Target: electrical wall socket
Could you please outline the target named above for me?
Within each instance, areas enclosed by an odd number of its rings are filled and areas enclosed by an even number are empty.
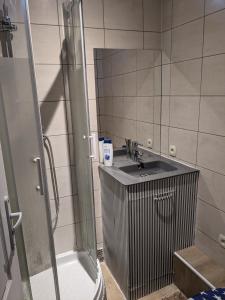
[[[152,148],[153,146],[153,142],[151,138],[147,139],[147,146],[148,148]]]
[[[176,157],[176,146],[174,145],[169,145],[169,154],[174,157]]]

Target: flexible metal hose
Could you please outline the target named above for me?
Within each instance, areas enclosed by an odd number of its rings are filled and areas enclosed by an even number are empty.
[[[59,208],[60,204],[59,197],[58,186],[56,173],[55,169],[55,165],[53,152],[50,140],[47,136],[43,135],[43,139],[44,147],[45,147],[49,162],[51,178],[53,190],[55,204],[56,216],[53,218],[52,223],[52,227],[53,233],[55,230],[58,222]]]

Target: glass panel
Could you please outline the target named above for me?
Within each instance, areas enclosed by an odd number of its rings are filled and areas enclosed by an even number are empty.
[[[79,257],[84,267],[93,280],[97,278],[95,222],[93,200],[92,166],[92,160],[90,157],[90,142],[89,117],[87,97],[86,70],[84,52],[85,54],[83,33],[82,12],[81,1],[66,2],[65,0],[64,7],[64,21],[66,25],[72,25],[72,27],[65,27],[65,41],[67,48],[68,78],[68,82],[71,104],[72,123],[74,136],[74,147],[76,171],[78,195],[80,211],[80,227],[76,226],[77,235],[82,236],[77,246],[80,253]]]
[[[34,77],[32,56],[30,48],[30,36],[27,17],[27,4],[25,0],[15,1],[6,1],[0,0],[0,39],[1,43],[0,48],[0,136],[3,147],[3,156],[5,161],[7,181],[12,210],[15,211],[22,211],[23,215],[22,229],[16,236],[22,279],[27,287],[26,292],[27,299],[32,299],[31,292],[32,289],[33,299],[57,299],[55,288],[55,280],[57,281],[56,267],[53,272],[52,265],[56,265],[53,244],[51,228],[51,220],[49,206],[48,195],[42,148],[40,124],[38,109],[36,98],[36,90],[34,84]],[[40,296],[40,291],[45,290],[44,298]],[[29,284],[29,277],[31,277],[31,291]]]
[[[125,139],[132,139],[150,150],[160,154],[161,152],[161,130],[160,126],[161,110],[161,50],[127,49],[95,49],[95,65],[96,83],[99,94],[97,99],[98,125],[98,130],[99,136],[103,136],[112,139],[114,148],[121,148],[125,143]]]

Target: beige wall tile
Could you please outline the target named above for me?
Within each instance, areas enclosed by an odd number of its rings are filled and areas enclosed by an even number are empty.
[[[106,98],[105,99],[105,105],[104,103],[105,107],[105,115],[109,115],[109,116],[111,115],[112,117],[113,113],[113,99],[112,97],[108,97]]]
[[[154,97],[138,97],[137,100],[137,120],[140,121],[149,123],[153,123],[154,119]]]
[[[168,96],[162,96],[162,105],[161,120],[161,124],[163,125],[167,125],[167,126],[169,125],[170,111],[169,112],[170,106],[170,97]]]
[[[92,166],[93,174],[93,178],[94,190],[100,190],[100,186],[99,173],[98,169],[99,163],[97,162],[93,162]]]
[[[219,0],[221,1],[215,0],[205,0],[205,10],[206,14],[208,14],[225,8],[225,0]]]
[[[96,100],[90,100],[88,101],[89,105],[89,113],[90,123],[90,127],[91,131],[96,131],[97,133],[98,129],[97,120],[97,115]]]
[[[55,165],[56,167],[69,166],[72,162],[71,160],[70,162],[69,149],[69,143],[73,142],[72,141],[72,137],[69,135],[57,135],[55,136],[50,136],[49,138],[52,146],[54,158]],[[46,150],[45,153],[45,157],[46,167],[49,168],[49,161],[47,157]]]
[[[57,26],[35,25],[33,24],[31,27],[32,33],[33,49],[34,55],[34,59],[36,64],[60,64],[60,56],[61,48],[60,44],[59,27]]]
[[[65,99],[64,90],[63,77],[63,73],[60,65],[36,65],[35,67],[36,79],[38,98],[39,101],[59,101]]]
[[[85,36],[85,41],[86,59],[86,63],[89,64],[94,64],[94,53],[93,48],[104,48],[104,31],[105,30],[101,29],[85,28],[84,32]]]
[[[172,0],[162,0],[162,30],[164,31],[170,29],[171,29],[172,23]]]
[[[158,66],[153,69],[154,71],[154,95],[159,96],[161,96],[162,92],[161,88],[162,88],[161,80],[162,80],[161,68],[162,70],[161,66]]]
[[[143,1],[144,19],[144,30],[147,31],[155,31],[160,32],[161,30],[161,1],[155,0],[145,0]]]
[[[211,257],[219,264],[224,267],[225,267],[225,256],[224,249],[216,242],[210,238],[205,234],[197,230],[196,233],[196,239],[195,243],[198,248],[200,249],[210,257]]]
[[[70,250],[74,250],[75,244],[75,228],[74,224],[70,225],[57,228],[55,231],[54,236],[54,240],[55,244],[56,254],[59,254]]]
[[[40,0],[38,1],[34,0],[30,0],[29,3],[30,15],[30,19],[31,23],[42,24],[58,25],[58,19],[57,4],[57,0],[47,0],[49,1],[44,0]]]
[[[112,30],[105,30],[105,46],[106,48],[123,49],[139,49],[143,48],[143,34],[142,32],[132,31]]]
[[[204,0],[187,0],[189,1],[183,0],[174,0],[173,3],[173,26],[176,26],[190,21],[198,18],[204,15]]]
[[[219,209],[225,211],[225,203],[224,199],[225,191],[225,176],[219,174],[203,168],[200,168],[199,186],[198,191],[198,197],[206,202]]]
[[[56,174],[58,183],[59,197],[63,197],[70,196],[74,193],[71,182],[71,173],[75,171],[74,167],[64,166],[66,167],[60,167],[56,168]],[[51,179],[50,175],[50,171],[48,168],[47,172],[47,176],[49,185],[49,196],[51,200],[54,199],[54,195],[53,193]]]
[[[142,1],[138,0],[123,0],[125,1],[117,0],[112,1],[110,0],[104,0],[104,18],[105,28],[114,29],[137,30],[143,30],[143,18],[142,5]]]
[[[121,131],[121,137],[126,138],[130,138],[134,140],[135,140],[137,136],[136,129],[136,121],[134,120],[120,119],[120,123],[117,124],[118,128],[116,131],[117,133]]]
[[[171,44],[172,31],[170,30],[168,31],[164,31],[166,32],[161,33],[162,55],[162,62],[163,64],[167,64],[171,62],[171,48],[172,42]]]
[[[68,132],[67,128],[66,111],[66,104],[63,100],[58,102],[43,102],[40,104],[41,116],[43,132],[46,135],[56,135],[67,134]]]
[[[200,93],[201,71],[201,59],[196,59],[194,60],[177,63],[172,64],[171,69],[171,95],[199,95]]]
[[[147,141],[149,138],[152,139],[154,145],[154,141],[153,139],[154,137],[154,129],[153,124],[141,122],[137,122],[137,141],[142,144],[146,147],[147,147]]]
[[[156,50],[154,49],[158,50],[161,49],[161,35],[160,33],[150,32],[144,32],[144,49],[151,49]]]
[[[96,99],[96,91],[95,76],[94,65],[87,65],[87,73],[88,89],[88,98],[91,99]]]
[[[154,51],[144,50],[137,50],[137,61],[136,66],[138,71],[139,70],[154,67],[155,63],[155,53]]]
[[[124,112],[123,115],[124,118],[135,120],[137,119],[137,102],[136,97],[124,97],[124,101],[123,102],[124,106],[123,111]]]
[[[161,149],[159,148],[161,148],[160,144],[161,140],[161,132],[160,125],[154,124],[153,127],[153,150],[159,153],[160,153]]]
[[[196,158],[197,138],[197,134],[196,132],[180,129],[170,127],[169,132],[169,145],[175,145],[177,154],[176,153],[176,158],[179,159],[183,160],[187,162],[195,164],[196,162]]]
[[[225,79],[225,54],[220,54],[222,55],[211,56],[213,57],[207,57],[203,58],[203,65],[202,84],[202,94],[205,95],[225,95],[225,87],[224,83]]]
[[[83,3],[83,8],[84,22],[84,26],[87,27],[102,28],[103,26],[103,0],[84,0]]]
[[[136,96],[137,94],[136,78],[137,78],[136,72],[131,72],[133,73],[130,73],[123,75],[124,89],[124,96]]]
[[[154,96],[154,123],[156,124],[160,124],[161,122],[161,113],[162,97],[160,96]]]
[[[111,95],[116,96],[124,96],[124,76],[122,75],[114,77],[112,79],[112,82],[109,78],[108,80],[108,84],[107,84],[107,80],[104,80],[104,88],[106,83],[107,85],[108,86],[107,90],[109,90],[109,91],[108,95],[110,93],[110,84],[111,86],[111,90],[112,88]],[[106,95],[105,92],[104,95]]]
[[[222,11],[206,16],[205,20],[204,37],[204,45],[203,54],[205,55],[209,55],[223,53],[225,52],[225,39],[224,35],[225,19],[225,12],[223,9]]]
[[[169,144],[169,127],[165,126],[161,126],[161,152],[164,154],[168,154]]]
[[[163,65],[162,68],[162,95],[170,95],[171,79],[171,65]]]
[[[199,130],[203,132],[221,135],[225,135],[225,97],[206,96],[201,98],[200,115],[199,126]]]
[[[187,97],[175,96],[171,96],[170,99],[170,126],[181,128],[198,131],[199,107],[200,97]]]
[[[60,198],[60,207],[57,225],[57,227],[59,227],[74,224],[74,211],[73,198],[71,197],[63,197],[65,198]],[[55,202],[56,201],[52,200],[50,202],[52,218],[53,220],[56,216],[55,207]]]
[[[225,233],[224,227],[225,223],[225,213],[215,208],[200,200],[198,200],[197,215],[197,227],[201,232],[205,232],[209,237],[215,241],[217,241],[220,233]],[[210,222],[209,221],[209,220],[214,220]]]
[[[113,100],[113,115],[117,117],[123,117],[124,107],[124,98],[122,97],[114,97]]]
[[[197,161],[199,166],[201,166],[220,173],[225,175],[225,139],[224,137],[216,136],[208,134],[199,133],[198,146],[198,156],[197,154],[198,159]]]
[[[179,61],[194,58],[200,57],[202,56],[203,34],[203,19],[200,19],[176,28],[172,30],[172,58],[171,56],[172,61]]]
[[[136,63],[137,57],[136,59],[137,51],[135,50],[130,50],[120,50],[115,54],[114,55],[109,57],[109,58],[104,59],[104,64],[103,62],[104,69],[109,63],[110,62],[111,64],[111,74],[109,71],[106,75],[106,76],[124,74],[130,72],[136,71]]]
[[[137,72],[137,95],[140,96],[153,96],[154,94],[154,69],[146,69]]]

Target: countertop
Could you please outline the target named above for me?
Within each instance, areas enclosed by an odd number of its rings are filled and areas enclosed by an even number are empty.
[[[113,165],[112,167],[108,167],[103,164],[99,164],[99,171],[102,171],[110,175],[115,179],[121,183],[121,184],[126,186],[155,180],[176,176],[189,173],[196,172],[200,171],[196,169],[175,161],[161,156],[149,151],[142,150],[143,154],[141,161],[144,162],[158,161],[162,161],[167,163],[176,168],[176,170],[155,174],[150,175],[143,177],[135,177],[126,173],[119,169],[121,167],[137,164],[138,165],[139,163],[132,160],[126,155],[124,150],[115,150],[114,154]]]

